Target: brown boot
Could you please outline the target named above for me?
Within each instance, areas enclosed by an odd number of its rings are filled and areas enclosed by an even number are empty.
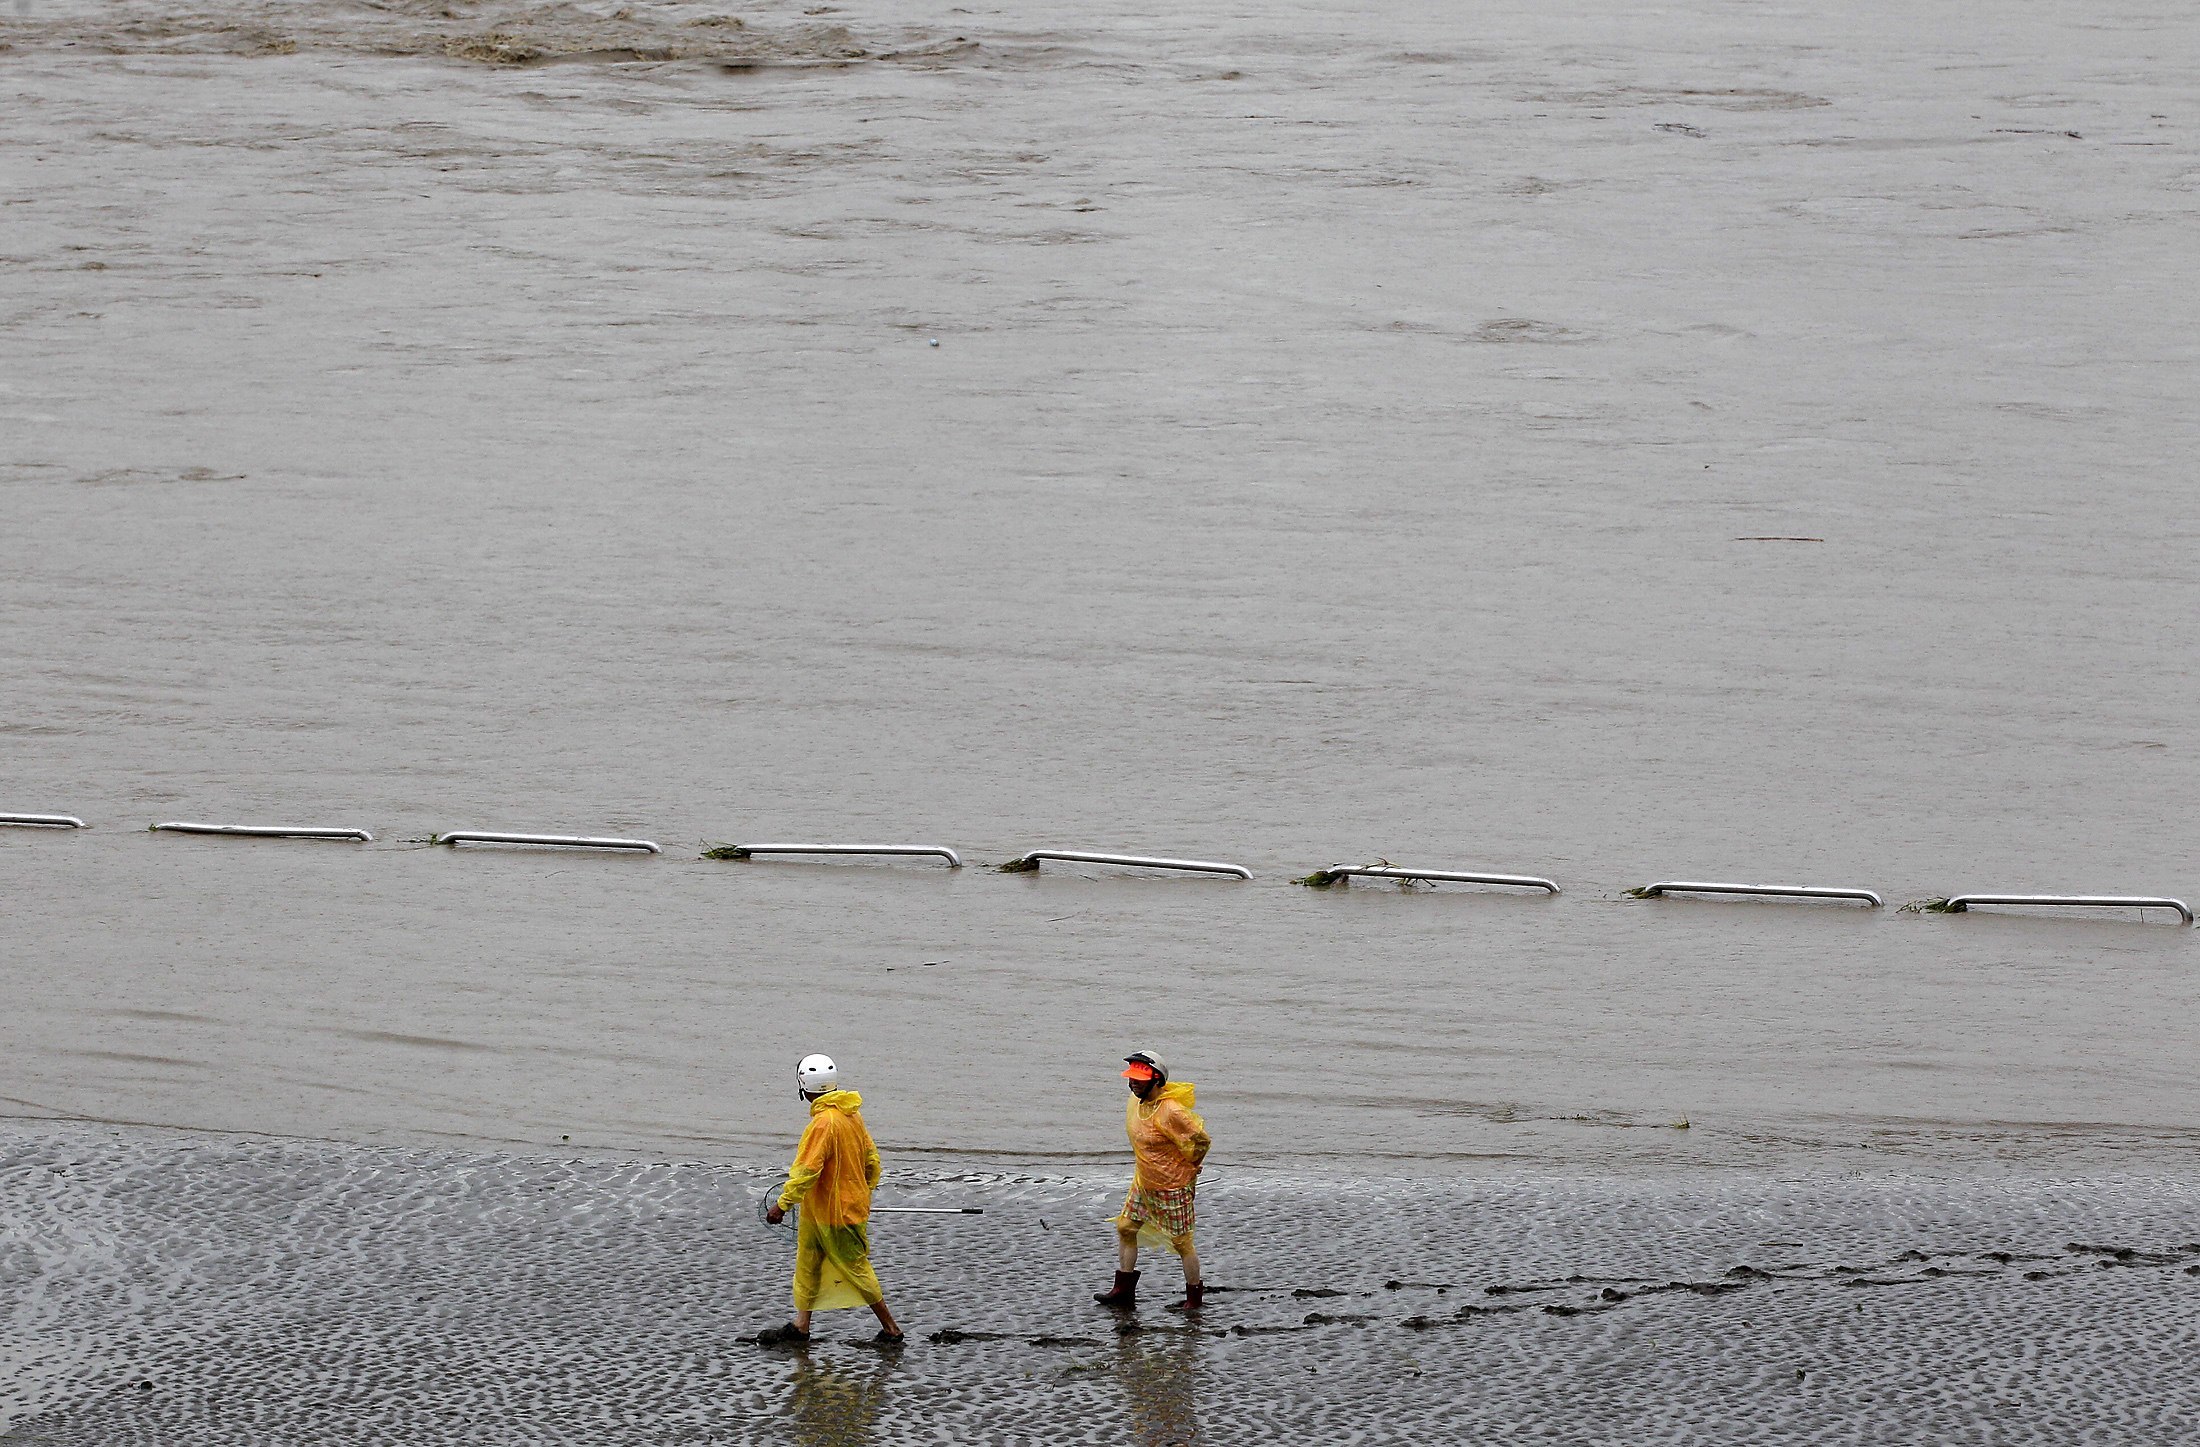
[[[1115,1275],[1113,1288],[1108,1292],[1095,1295],[1094,1299],[1097,1303],[1110,1308],[1134,1308],[1136,1303],[1135,1295],[1139,1272],[1118,1270]]]
[[[1195,1313],[1203,1306],[1204,1288],[1203,1283],[1187,1283],[1184,1300],[1169,1304],[1166,1309],[1174,1312]]]

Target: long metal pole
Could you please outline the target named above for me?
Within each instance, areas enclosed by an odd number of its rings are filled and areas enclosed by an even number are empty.
[[[968,1207],[941,1208],[937,1207],[874,1207],[871,1214],[889,1213],[912,1214],[959,1214],[972,1215],[983,1214],[983,1208]]]
[[[1000,872],[1020,873],[1037,871],[1041,861],[1048,860],[1218,874],[1250,881],[1251,871],[1234,864],[1173,858],[1125,855],[1082,851],[1041,849],[1028,852],[998,867]]]
[[[1637,898],[1654,898],[1675,892],[1823,899],[1855,900],[1876,907],[1883,906],[1884,901],[1878,893],[1867,889],[1774,885],[1755,885],[1711,882],[1663,881],[1626,892]]]
[[[2005,895],[1970,894],[1950,897],[1935,908],[1934,912],[1965,912],[1973,905],[2097,907],[2102,908],[2161,908],[2175,911],[2186,925],[2194,924],[2195,917],[2192,909],[2182,900],[2166,897]]]
[[[292,838],[362,842],[373,843],[371,831],[353,828],[226,825],[176,821],[152,824],[148,832],[171,832],[189,834],[268,838]]]
[[[661,852],[659,844],[646,840],[583,836],[574,836],[470,830],[457,830],[431,836],[430,843],[452,847],[463,842],[550,846],[635,851],[657,854]]]
[[[705,857],[746,859],[759,855],[819,855],[844,856],[936,857],[942,859],[954,868],[962,868],[962,859],[956,851],[945,846],[898,845],[848,845],[780,843],[723,846]]]
[[[1325,888],[1330,883],[1345,882],[1351,877],[1385,878],[1409,881],[1454,882],[1541,889],[1554,895],[1560,892],[1558,885],[1550,879],[1534,876],[1418,869],[1408,867],[1371,865],[1359,866],[1339,864],[1306,876],[1302,882]]]

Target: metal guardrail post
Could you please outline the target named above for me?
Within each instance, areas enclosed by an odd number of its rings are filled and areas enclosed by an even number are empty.
[[[1665,881],[1625,891],[1630,898],[1656,898],[1671,893],[1692,893],[1784,897],[1810,899],[1839,899],[1860,901],[1876,908],[1885,904],[1880,895],[1869,889],[1735,884],[1730,883],[1680,881]]]
[[[1250,871],[1233,864],[1203,861],[1064,850],[1034,850],[999,866],[999,872],[1015,873],[1036,872],[1042,860],[1096,864],[1217,874],[1248,880],[1252,878]]]
[[[2167,909],[2177,913],[2185,925],[2194,924],[2194,911],[2183,901],[2171,897],[1968,894],[1922,901],[1915,908],[1937,913],[1963,913],[1974,905],[2082,907],[2110,908]]]
[[[428,842],[434,845],[453,846],[464,843],[531,845],[661,853],[660,846],[653,841],[600,837],[460,830],[433,835]]]
[[[1352,877],[1386,878],[1408,881],[1452,882],[1541,889],[1554,896],[1562,891],[1556,882],[1542,877],[1488,873],[1430,870],[1384,865],[1352,865],[1338,864],[1312,873],[1293,881],[1316,889],[1341,884],[1348,885]]]
[[[0,826],[9,826],[66,829],[82,829],[88,827],[85,821],[75,816],[56,814],[0,813]]]
[[[188,834],[267,838],[294,838],[320,840],[337,840],[372,843],[372,833],[362,829],[273,826],[246,826],[180,822],[158,823],[150,826],[148,832],[170,832]]]
[[[943,846],[899,845],[850,845],[770,843],[720,845],[704,851],[703,858],[726,860],[747,860],[759,855],[890,856],[895,857],[938,857],[952,868],[962,868],[963,862],[956,850]]]

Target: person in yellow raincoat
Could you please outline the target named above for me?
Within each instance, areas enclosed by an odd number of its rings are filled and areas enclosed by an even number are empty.
[[[1196,1312],[1203,1303],[1204,1284],[1193,1238],[1196,1180],[1211,1143],[1204,1122],[1194,1109],[1194,1088],[1189,1082],[1171,1082],[1161,1057],[1145,1050],[1126,1057],[1125,1077],[1131,1094],[1126,1106],[1126,1128],[1134,1154],[1134,1175],[1121,1212],[1113,1220],[1118,1235],[1119,1265],[1112,1290],[1094,1296],[1101,1305],[1119,1308],[1135,1307],[1138,1251],[1141,1243],[1166,1246],[1180,1258],[1186,1285],[1185,1298],[1168,1309]]]
[[[822,1055],[811,1055],[797,1066],[798,1093],[810,1105],[810,1116],[785,1185],[765,1219],[775,1224],[799,1206],[792,1324],[760,1333],[756,1340],[762,1345],[798,1345],[809,1341],[812,1312],[868,1305],[881,1324],[873,1344],[897,1347],[905,1338],[887,1305],[870,1260],[867,1223],[881,1167],[877,1149],[860,1115],[861,1097],[856,1091],[839,1089],[835,1062]]]

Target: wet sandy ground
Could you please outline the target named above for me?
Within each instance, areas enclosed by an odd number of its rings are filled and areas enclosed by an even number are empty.
[[[8,1127],[0,1162],[0,1260],[14,1312],[0,1332],[0,1426],[9,1442],[55,1444],[342,1442],[1095,1442],[1471,1440],[1846,1443],[1911,1441],[2152,1444],[2174,1440],[2200,1401],[2188,1364],[2200,1337],[2200,1182],[2192,1178],[1985,1176],[1882,1170],[1787,1178],[1711,1172],[1605,1177],[1511,1175],[1457,1182],[1218,1179],[1203,1190],[1201,1227],[1215,1298],[1195,1324],[1160,1309],[1171,1271],[1149,1261],[1149,1302],[1122,1320],[1086,1301],[1109,1268],[1115,1178],[892,1171],[880,1204],[982,1204],[984,1217],[879,1217],[874,1253],[911,1343],[893,1357],[862,1346],[868,1313],[824,1314],[806,1354],[762,1349],[740,1339],[783,1318],[791,1242],[754,1218],[763,1172],[700,1164],[383,1150],[87,1128]]]

